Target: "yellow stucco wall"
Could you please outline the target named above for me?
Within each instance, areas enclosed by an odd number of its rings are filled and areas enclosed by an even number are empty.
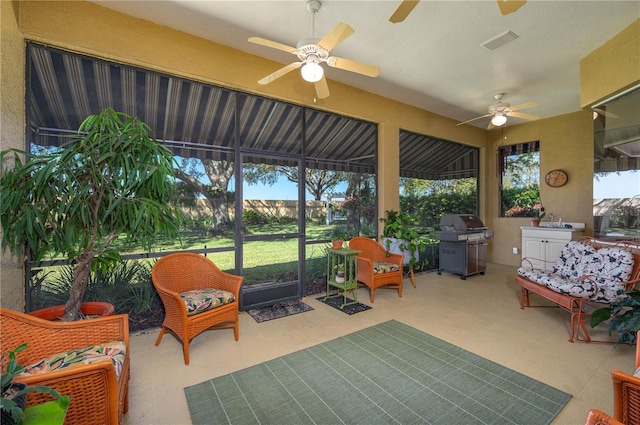
[[[640,81],[640,18],[581,60],[580,64],[581,76],[581,107],[587,107],[605,99],[625,89],[638,85]]]
[[[25,121],[24,74],[24,65],[25,57],[24,40],[18,28],[17,17],[19,5],[11,1],[0,1],[0,88],[0,150],[11,148],[24,148]],[[15,257],[3,252],[0,258],[0,306],[8,308],[21,309],[24,304],[23,285],[24,279],[22,263]]]
[[[541,182],[541,200],[548,214],[553,213],[555,220],[562,218],[564,222],[582,222],[586,224],[588,233],[592,233],[593,175],[593,145],[592,116],[588,111],[577,112],[491,132],[490,139],[491,146],[487,151],[488,169],[495,170],[487,177],[487,184],[490,188],[487,192],[489,214],[492,218],[491,227],[496,234],[490,244],[491,257],[493,262],[518,266],[522,256],[512,254],[512,248],[521,246],[521,226],[530,226],[530,218],[508,218],[500,217],[499,191],[491,189],[499,187],[499,176],[497,170],[497,151],[500,146],[540,140],[541,181],[549,170],[562,169],[566,171],[569,177],[568,184],[559,188],[552,188]]]

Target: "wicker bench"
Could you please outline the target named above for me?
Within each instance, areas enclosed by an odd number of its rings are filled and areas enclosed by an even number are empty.
[[[534,268],[530,259],[524,257],[514,281],[521,287],[520,309],[527,307],[548,307],[541,305],[531,305],[529,294],[533,293],[552,302],[556,306],[571,313],[570,337],[569,343],[575,340],[589,342],[591,338],[585,324],[590,319],[590,313],[586,309],[588,303],[613,304],[619,299],[618,290],[631,290],[640,279],[640,245],[633,242],[611,242],[601,241],[591,238],[582,238],[568,243],[550,272]],[[584,340],[580,335],[580,329],[584,335]]]
[[[49,321],[15,311],[0,308],[0,349],[3,353],[27,342],[27,349],[17,354],[17,361],[27,369],[15,379],[30,386],[44,385],[54,388],[61,394],[70,396],[71,400],[64,424],[116,425],[122,423],[122,415],[128,411],[128,388],[130,377],[129,330],[127,315],[117,315],[71,322]],[[27,398],[27,407],[51,400],[46,393],[30,392]],[[86,353],[86,359],[79,358]],[[103,351],[98,347],[106,347]],[[62,353],[69,353],[68,357]]]

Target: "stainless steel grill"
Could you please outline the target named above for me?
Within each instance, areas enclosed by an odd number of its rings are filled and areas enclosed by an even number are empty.
[[[463,281],[467,276],[480,273],[484,274],[486,267],[486,252],[488,244],[487,239],[493,237],[493,232],[487,229],[479,217],[475,215],[461,214],[442,215],[440,222],[441,230],[435,233],[439,241],[439,262],[438,275],[445,271],[460,275]]]

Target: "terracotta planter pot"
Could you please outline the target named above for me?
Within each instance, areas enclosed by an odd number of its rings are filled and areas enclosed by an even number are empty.
[[[531,219],[531,225],[537,227],[540,225],[540,219]]]
[[[333,240],[332,243],[332,249],[336,249],[337,250],[342,249],[343,244],[344,242],[344,240],[340,239],[338,240]]]
[[[105,302],[83,302],[81,306],[81,312],[86,316],[109,316],[113,315],[115,309],[113,305]],[[56,306],[48,307],[30,312],[27,314],[51,321],[63,318],[65,306],[63,305],[58,305]]]

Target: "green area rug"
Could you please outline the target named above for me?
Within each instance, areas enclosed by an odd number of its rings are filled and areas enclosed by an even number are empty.
[[[443,424],[449,425],[490,424],[549,424],[570,400],[571,395],[509,369],[399,322],[392,320],[252,367],[185,388],[185,392],[193,424]]]

